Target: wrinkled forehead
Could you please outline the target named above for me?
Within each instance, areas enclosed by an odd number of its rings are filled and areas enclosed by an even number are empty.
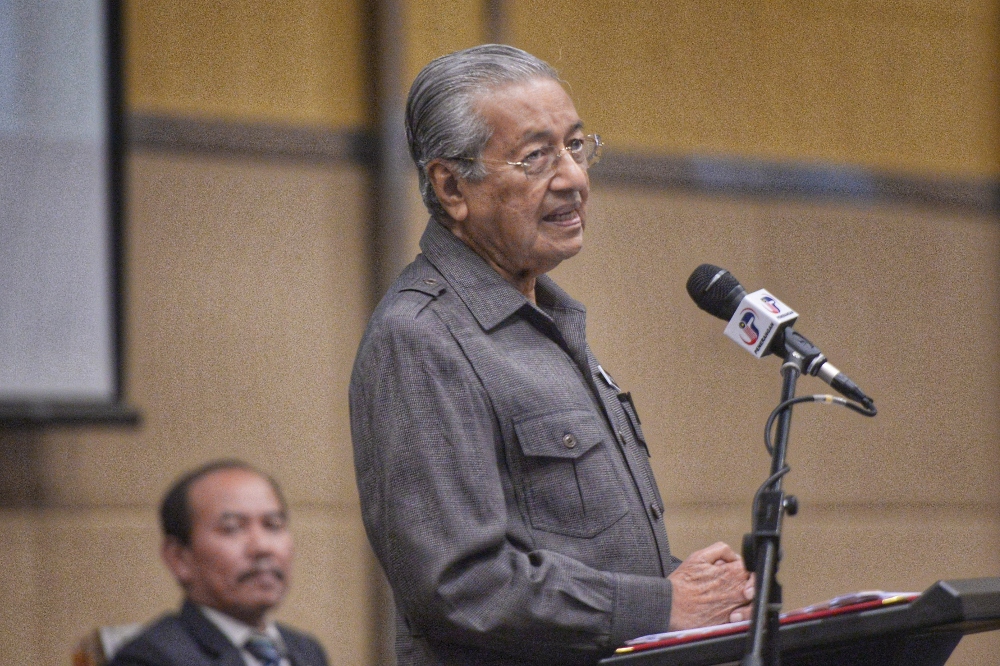
[[[582,122],[571,98],[559,81],[545,77],[505,85],[483,91],[475,100],[474,107],[477,113],[492,129],[491,143],[495,139],[515,143],[540,138],[561,138],[566,134],[582,128]]]

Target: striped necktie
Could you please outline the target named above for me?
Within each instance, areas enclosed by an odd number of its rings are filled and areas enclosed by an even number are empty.
[[[260,662],[262,666],[280,666],[281,655],[274,641],[265,635],[259,634],[253,634],[245,643],[244,648]]]

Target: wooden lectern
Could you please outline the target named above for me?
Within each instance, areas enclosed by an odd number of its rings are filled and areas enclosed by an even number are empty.
[[[783,625],[779,631],[781,666],[939,666],[944,665],[963,635],[1000,628],[1000,577],[938,581],[912,602],[817,618]],[[699,639],[679,644],[616,655],[600,661],[601,666],[705,666],[738,665],[746,649],[747,633],[744,629],[740,633]]]

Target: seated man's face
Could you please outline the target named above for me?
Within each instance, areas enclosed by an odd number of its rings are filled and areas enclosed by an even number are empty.
[[[285,510],[270,483],[253,472],[239,469],[228,469],[210,473],[191,484],[188,496],[192,522],[190,545],[166,544],[164,554],[168,565],[185,588],[188,598],[193,602],[213,608],[253,626],[260,626],[264,620],[264,614],[280,602],[288,589],[293,550]]]

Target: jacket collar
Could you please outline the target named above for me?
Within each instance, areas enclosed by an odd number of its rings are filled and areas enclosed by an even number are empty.
[[[207,655],[218,662],[222,666],[246,666],[239,651],[213,623],[207,619],[197,606],[189,600],[185,600],[180,613],[180,620],[188,630],[193,638]]]
[[[535,306],[509,283],[490,265],[442,224],[431,218],[420,241],[420,247],[425,257],[441,274],[469,309],[484,330],[489,331],[523,308],[529,308],[549,319],[548,314]],[[585,316],[585,307],[573,299],[545,274],[536,279],[536,301],[551,311],[571,311],[578,316]]]
[[[208,657],[217,661],[218,666],[245,666],[245,662],[239,650],[201,611],[197,605],[185,599],[180,614],[180,620]],[[302,662],[304,658],[299,639],[280,624],[276,626],[286,650],[285,655],[293,666]]]
[[[277,644],[279,651],[283,654],[287,651],[283,637],[273,621],[267,622],[263,631],[250,626],[215,609],[204,606],[200,608],[202,614],[218,629],[222,632],[234,646],[243,646],[252,635],[262,633]]]

